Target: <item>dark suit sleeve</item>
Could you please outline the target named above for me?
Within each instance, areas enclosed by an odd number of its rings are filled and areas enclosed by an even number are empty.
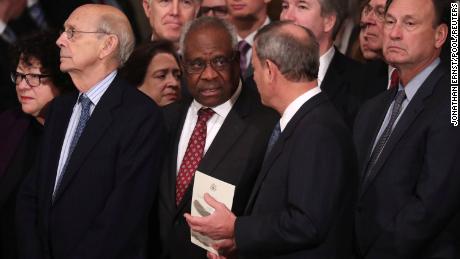
[[[88,230],[84,238],[76,244],[76,248],[68,258],[72,259],[83,258],[127,258],[121,251],[126,251],[126,247],[134,242],[140,242],[138,233],[143,231],[146,227],[148,214],[156,194],[162,157],[164,136],[165,132],[163,119],[158,109],[149,109],[149,112],[138,113],[125,123],[129,126],[120,142],[120,151],[116,162],[116,178],[113,189],[105,205]],[[129,251],[132,256],[134,251]]]
[[[288,178],[286,183],[287,195],[286,207],[284,209],[264,214],[238,217],[235,224],[235,236],[237,248],[240,254],[245,255],[265,253],[273,254],[291,252],[320,244],[324,241],[334,220],[334,216],[339,214],[347,183],[346,165],[350,159],[349,155],[353,153],[351,149],[351,139],[348,135],[348,141],[344,141],[345,137],[331,126],[320,124],[314,124],[297,130],[298,134],[291,135],[290,148],[286,142],[283,152],[283,162]],[[277,193],[276,189],[270,191]],[[279,163],[276,159],[273,163]]]
[[[414,195],[400,210],[390,225],[385,229],[374,245],[378,250],[396,252],[402,258],[419,258],[417,254],[430,244],[431,240],[447,226],[460,208],[460,176],[459,172],[460,164],[460,127],[454,127],[450,122],[450,105],[443,105],[444,110],[439,113],[432,126],[426,133],[426,142],[423,157],[424,159],[421,174],[414,188]],[[396,247],[389,247],[389,243]]]

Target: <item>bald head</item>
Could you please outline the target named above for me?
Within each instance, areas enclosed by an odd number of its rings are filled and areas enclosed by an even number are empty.
[[[258,31],[255,37],[255,49],[257,57],[262,61],[266,60],[270,60],[279,66],[281,73],[289,80],[294,82],[305,81],[314,81],[317,77],[319,66],[319,45],[313,33],[308,29],[290,22],[274,22]]]
[[[116,58],[120,65],[123,65],[129,57],[135,45],[135,39],[131,25],[128,19],[124,13],[118,9],[109,5],[88,4],[79,7],[71,14],[71,18],[75,14],[84,14],[80,16],[87,20],[87,22],[93,23],[97,30],[104,33],[115,35],[117,39],[118,43],[113,53],[113,57]]]

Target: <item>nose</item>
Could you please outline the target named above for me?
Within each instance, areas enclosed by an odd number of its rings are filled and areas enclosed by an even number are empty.
[[[56,44],[59,45],[57,46],[61,48],[65,46],[65,43],[67,39],[65,35],[65,32],[62,32],[56,41]]]
[[[217,71],[208,63],[204,70],[203,71],[201,75],[201,78],[206,80],[210,80],[215,79],[218,75]]]
[[[394,40],[399,39],[402,37],[402,31],[401,24],[397,22],[396,22],[393,27],[389,29],[389,35],[390,39]]]
[[[23,90],[31,88],[27,83],[25,77],[22,77],[20,80],[20,82],[16,84],[16,85],[19,90]]]
[[[167,87],[176,88],[178,87],[180,83],[178,79],[171,73],[169,73],[167,77],[166,87],[167,85]]]
[[[173,1],[172,5],[171,6],[170,14],[174,16],[177,16],[179,12],[179,7],[180,3],[179,2],[181,1]]]
[[[288,7],[288,8],[282,10],[281,14],[280,15],[280,20],[283,21],[288,21],[295,22],[295,16],[293,14],[292,8]]]

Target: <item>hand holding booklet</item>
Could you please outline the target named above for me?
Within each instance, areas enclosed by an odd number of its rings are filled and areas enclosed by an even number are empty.
[[[193,190],[191,210],[191,215],[202,217],[208,216],[213,213],[214,209],[205,202],[204,198],[204,194],[207,193],[213,197],[213,198],[222,203],[231,210],[234,196],[235,186],[210,176],[196,170],[195,175]],[[218,254],[216,250],[212,248],[212,244],[216,241],[206,236],[192,230],[191,233],[191,242],[198,246],[202,247],[204,249],[213,253]]]

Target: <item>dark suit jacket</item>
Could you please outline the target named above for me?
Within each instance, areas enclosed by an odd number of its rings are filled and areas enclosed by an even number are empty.
[[[263,165],[253,190],[243,217],[238,217],[235,224],[235,234],[237,250],[241,258],[296,258],[300,259],[317,258],[351,258],[352,218],[352,204],[353,182],[356,164],[350,131],[324,93],[320,93],[309,100],[299,109],[281,134]]]
[[[362,257],[372,259],[395,259],[460,258],[460,187],[460,128],[450,125],[450,88],[449,75],[439,65],[424,82],[401,116],[375,166],[374,171],[361,186],[355,214],[356,234],[358,248]],[[363,106],[357,118],[355,128],[355,142],[360,166],[361,178],[368,163],[372,147],[385,115],[396,93],[396,89],[382,93]]]
[[[241,215],[248,199],[251,189],[259,171],[262,163],[269,137],[278,117],[274,111],[261,105],[257,95],[250,89],[243,87],[240,95],[199,165],[198,170],[211,176],[237,186],[236,187],[232,210],[236,215]],[[170,148],[163,172],[160,188],[158,213],[159,217],[161,240],[168,258],[206,258],[206,251],[190,242],[190,230],[183,216],[185,212],[190,212],[193,183],[191,183],[181,203],[176,208],[175,201],[175,192],[177,153],[178,145],[184,122],[191,100],[187,100],[171,105],[165,110],[166,117],[170,119],[171,135]]]
[[[30,170],[35,160],[42,134],[42,126],[32,116],[25,114],[19,109],[4,111],[0,116],[0,135],[1,139],[0,152],[0,258],[5,259],[13,259],[17,258],[17,246],[15,226],[15,209],[17,192],[21,183]]]
[[[143,258],[142,254],[148,214],[156,192],[162,155],[162,140],[165,136],[162,115],[158,107],[146,96],[117,77],[109,87],[94,110],[72,154],[53,204],[52,197],[61,148],[73,107],[77,99],[77,93],[57,97],[52,101],[46,125],[41,154],[38,167],[26,180],[18,198],[17,211],[18,235],[20,239],[22,258],[51,258],[55,259],[86,258]]]
[[[333,57],[321,85],[321,90],[325,92],[333,104],[342,116],[348,126],[349,126],[350,130],[353,126],[354,119],[359,109],[361,103],[359,95],[362,81],[360,74],[362,71],[362,65],[358,62],[351,59],[345,56],[336,49]]]
[[[361,76],[363,80],[361,92],[360,96],[363,102],[364,102],[387,90],[389,78],[388,69],[388,64],[381,60],[375,60],[369,62],[365,64],[362,76]]]

